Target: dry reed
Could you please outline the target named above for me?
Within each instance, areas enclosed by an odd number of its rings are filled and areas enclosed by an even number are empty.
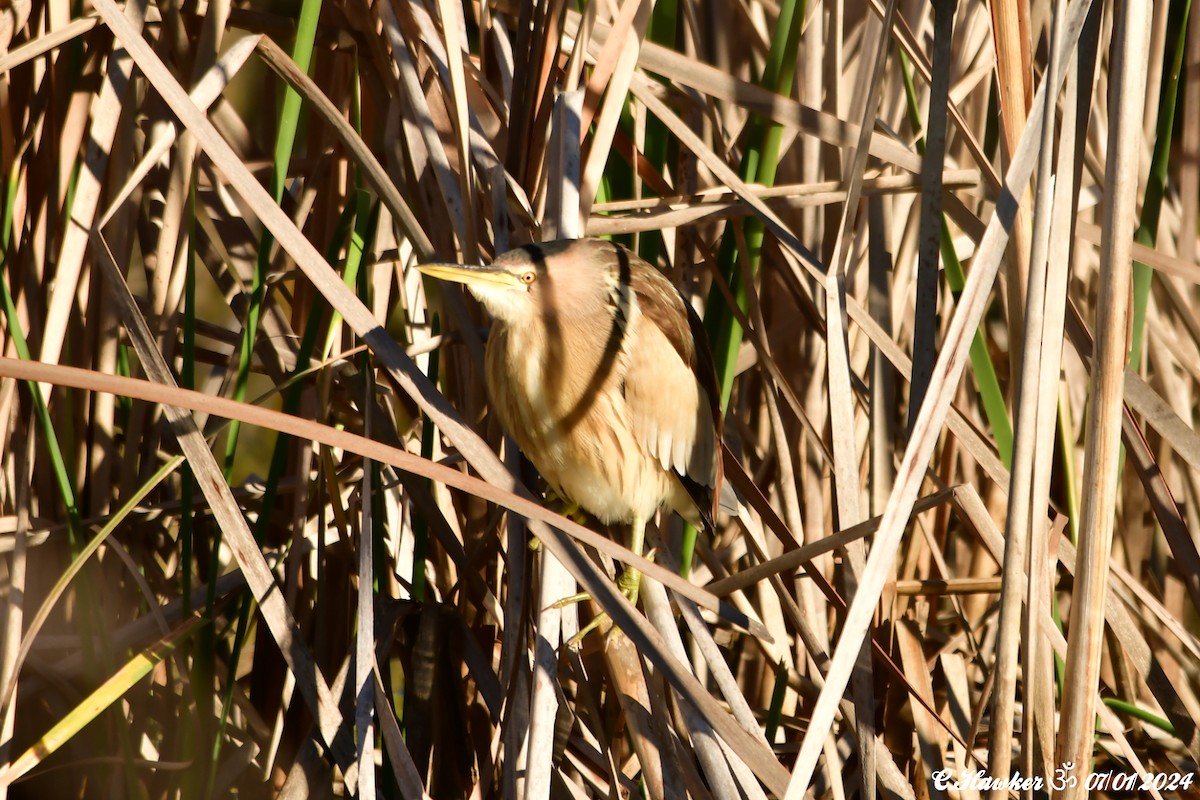
[[[1191,2],[911,0],[529,2],[379,1],[368,4],[0,0],[0,660],[0,797],[769,797],[1200,796],[1200,515],[1200,262],[1200,21]],[[484,315],[458,290],[424,284],[412,266],[424,260],[484,261],[518,243],[585,235],[614,236],[663,269],[705,315],[727,401],[725,474],[746,502],[707,539],[660,518],[654,562],[632,556],[619,532],[564,517],[488,414],[482,367]],[[647,573],[642,605],[631,608],[610,578],[626,562]],[[617,625],[573,650],[564,643],[600,610]],[[560,609],[554,601],[583,588],[592,601]]]

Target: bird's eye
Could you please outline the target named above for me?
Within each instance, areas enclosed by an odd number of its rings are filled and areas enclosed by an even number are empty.
[[[535,282],[537,276],[535,271],[530,270],[521,274],[520,279],[524,284],[529,285]]]

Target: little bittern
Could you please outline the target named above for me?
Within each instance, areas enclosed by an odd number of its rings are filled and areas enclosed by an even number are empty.
[[[713,488],[718,482],[719,405],[713,366],[701,322],[679,291],[656,269],[620,245],[596,238],[528,245],[506,253],[486,267],[434,264],[417,267],[426,275],[465,284],[494,319],[486,349],[486,376],[492,407],[507,431],[558,494],[607,524],[630,523],[630,549],[641,555],[645,525],[661,507],[669,507],[694,524],[711,520]],[[636,604],[641,573],[629,568],[619,582],[626,596]]]

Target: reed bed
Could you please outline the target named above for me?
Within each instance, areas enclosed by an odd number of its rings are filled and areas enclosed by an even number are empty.
[[[286,3],[0,0],[0,589],[0,797],[725,798],[1200,796],[1200,516],[1200,261],[1200,12],[1187,0],[1140,3],[1097,0],[798,0]],[[611,236],[666,272],[704,317],[725,405],[724,474],[744,500],[709,536],[659,518],[653,564],[628,552],[623,531],[567,516],[489,414],[481,361],[488,320],[466,293],[423,281],[413,265],[432,260],[482,263],[523,242]],[[648,576],[638,608],[613,589],[612,575],[631,562]],[[600,611],[617,627],[568,643]],[[588,602],[554,605],[583,589]]]

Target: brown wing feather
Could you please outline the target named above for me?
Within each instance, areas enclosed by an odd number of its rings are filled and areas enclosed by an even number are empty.
[[[702,321],[672,283],[653,267],[629,253],[631,284],[644,325],[653,326],[639,332],[638,343],[631,355],[630,370],[651,369],[659,378],[648,384],[660,390],[652,395],[628,397],[636,428],[642,429],[651,452],[675,473],[701,512],[702,521],[711,529],[721,478],[719,451],[722,425],[715,372]],[[696,417],[683,421],[678,413],[687,407],[686,398],[677,398],[677,403],[665,393],[666,388],[686,386],[688,381],[695,393]],[[662,436],[664,425],[674,428]],[[664,343],[667,347],[655,348],[655,341]],[[669,444],[670,454],[662,451]]]

